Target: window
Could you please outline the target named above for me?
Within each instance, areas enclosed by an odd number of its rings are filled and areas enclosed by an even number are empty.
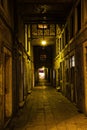
[[[42,35],[47,36],[55,36],[56,34],[56,28],[55,24],[32,24],[31,28],[32,30],[31,31],[33,36],[44,36]]]
[[[59,39],[60,38],[56,39],[56,55],[59,54]]]
[[[65,45],[68,44],[69,36],[68,26],[66,26],[65,31]]]
[[[70,59],[70,68],[75,67],[75,57],[73,55]]]
[[[47,29],[48,27],[48,25],[46,24],[38,24],[38,29]]]
[[[28,36],[28,28],[26,23],[25,26],[25,49],[27,52],[27,48]]]
[[[60,37],[60,52],[62,50],[62,46],[61,39]]]
[[[27,31],[28,35],[27,33],[28,37],[28,41],[27,46],[27,50],[29,53],[30,56],[30,37],[31,39],[30,35],[31,37],[30,30],[30,25],[28,23],[28,30],[27,28],[28,33]]]
[[[62,68],[63,62],[61,62],[60,65],[60,80],[62,80]]]
[[[0,3],[3,8],[4,6],[4,1],[2,0],[0,0]]]
[[[73,36],[74,32],[74,15],[72,14],[70,21],[70,40]]]
[[[80,1],[77,6],[77,30],[79,31],[81,28],[81,0]]]
[[[42,54],[41,56],[40,54],[40,59],[41,61],[45,61],[47,57],[46,54]]]
[[[63,31],[62,38],[62,50],[64,47],[64,33]]]
[[[65,62],[66,64],[66,82],[70,81],[69,80],[69,59],[67,58]]]

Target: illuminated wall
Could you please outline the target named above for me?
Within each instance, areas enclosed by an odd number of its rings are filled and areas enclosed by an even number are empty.
[[[56,46],[56,52],[54,62],[54,69],[56,72],[57,77],[56,82],[56,87],[60,86],[60,89],[63,94],[70,100],[77,104],[78,108],[86,114],[87,114],[87,90],[86,79],[87,81],[86,74],[86,53],[86,49],[85,49],[87,45],[86,39],[87,31],[86,25],[87,21],[87,16],[86,18],[87,12],[87,1],[85,0],[77,0],[67,19],[66,24],[62,26],[62,28],[58,26],[56,28],[57,30],[56,35],[57,33]]]

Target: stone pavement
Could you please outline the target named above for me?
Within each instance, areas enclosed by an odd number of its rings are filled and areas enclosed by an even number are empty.
[[[31,94],[28,97],[25,106],[21,109],[20,110],[17,114],[13,119],[10,124],[6,130],[87,130],[87,117],[83,114],[78,112],[78,110],[75,106],[74,104],[73,104],[59,92],[55,91],[57,90],[49,86],[48,87],[44,86],[38,86],[33,89]]]

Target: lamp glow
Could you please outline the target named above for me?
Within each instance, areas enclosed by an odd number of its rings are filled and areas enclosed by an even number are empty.
[[[44,39],[42,42],[42,45],[46,45],[46,41]]]

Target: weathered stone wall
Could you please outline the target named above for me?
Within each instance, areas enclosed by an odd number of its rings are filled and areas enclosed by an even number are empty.
[[[10,101],[12,100],[12,75],[11,75],[12,73],[12,52],[13,36],[13,27],[14,29],[13,24],[13,2],[12,0],[9,7],[9,2],[8,0],[4,1],[6,2],[0,3],[0,128],[2,128],[5,124],[6,122],[4,120],[5,112],[4,114],[5,110],[4,111],[5,107],[4,105],[5,103],[6,107],[8,107],[6,102],[7,98],[5,101],[5,86],[6,88],[4,76],[5,69],[4,71],[5,67],[5,59],[8,54],[9,60],[9,64],[8,68],[9,66],[8,70],[11,70],[8,75],[9,76],[11,76],[11,77],[9,81],[8,80],[9,84],[9,88],[7,88],[11,90],[9,90],[9,94],[8,99]],[[10,106],[9,110],[10,114],[11,117],[12,113],[12,101],[11,104],[8,104]],[[10,96],[11,99],[9,99]],[[9,114],[7,113],[6,113],[7,115]],[[11,5],[11,9],[10,7]],[[5,51],[6,50],[8,51]],[[8,66],[8,63],[7,64]]]

